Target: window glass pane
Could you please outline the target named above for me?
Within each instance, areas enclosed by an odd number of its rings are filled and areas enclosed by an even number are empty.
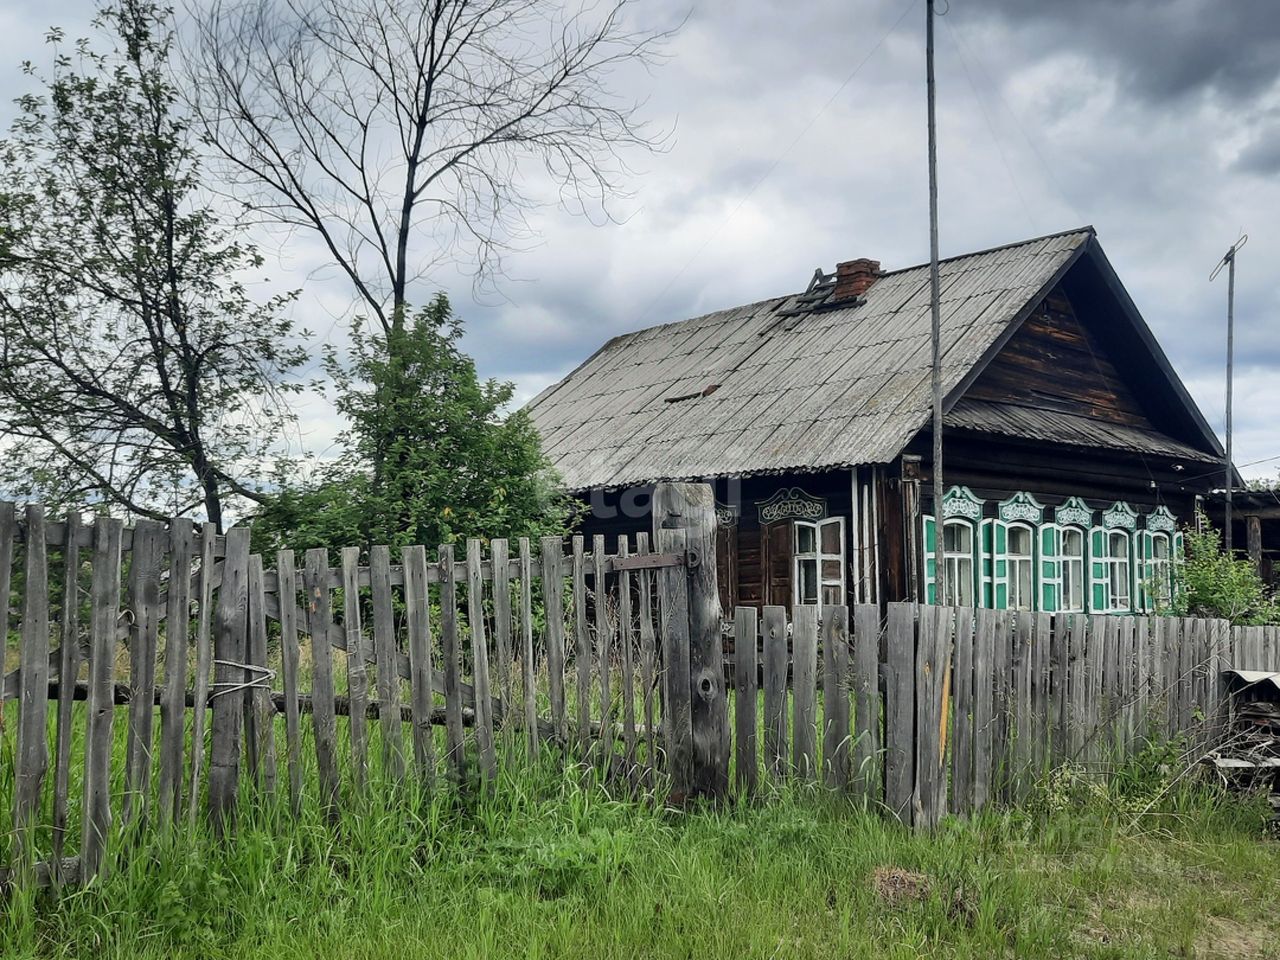
[[[1167,559],[1169,555],[1169,543],[1167,538],[1163,535],[1156,535],[1153,540],[1153,553],[1155,558],[1160,560]]]
[[[1129,554],[1129,538],[1126,533],[1110,533],[1109,541],[1110,555],[1114,558],[1127,558]]]
[[[809,604],[817,602],[818,590],[817,562],[813,560],[799,560],[797,564],[798,582],[798,598],[802,604]]]
[[[1080,530],[1068,529],[1063,531],[1062,536],[1062,552],[1064,556],[1083,556],[1083,534]]]
[[[842,588],[838,585],[834,585],[828,584],[823,586],[822,591],[823,597],[822,602],[825,604],[830,604],[834,605],[843,603]]]
[[[823,559],[822,564],[822,577],[825,583],[833,581],[838,582],[842,582],[842,562],[837,559]]]
[[[1017,526],[1013,526],[1008,529],[1008,553],[1011,555],[1028,557],[1032,555],[1032,531],[1028,528]]]
[[[949,596],[953,596],[957,605],[964,606],[973,606],[973,563],[971,558],[962,556],[948,559],[947,563],[948,585]]]
[[[841,530],[842,525],[838,519],[834,519],[824,522],[821,526],[821,542],[822,552],[829,555],[839,555],[843,553]]]
[[[944,548],[946,553],[970,553],[972,549],[972,528],[967,524],[953,521],[946,524],[944,530]]]
[[[816,553],[816,528],[810,524],[796,523],[796,553]]]

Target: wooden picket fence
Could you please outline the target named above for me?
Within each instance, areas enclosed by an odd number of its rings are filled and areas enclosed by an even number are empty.
[[[856,792],[914,827],[932,828],[946,814],[968,815],[997,803],[1017,803],[1050,771],[1068,763],[1103,777],[1153,743],[1185,742],[1191,757],[1219,740],[1226,725],[1221,670],[1232,668],[1280,671],[1280,627],[1235,627],[1217,620],[997,611],[890,603],[883,616],[878,606],[799,607],[789,625],[784,607],[738,608],[734,623],[736,782],[741,789],[757,790],[761,774],[774,779],[797,777]],[[763,743],[757,733],[755,678],[763,672]]]
[[[663,484],[654,493],[653,537],[470,541],[462,545],[355,548],[254,556],[246,528],[217,532],[190,522],[51,521],[40,506],[0,508],[0,630],[10,652],[0,709],[0,879],[51,882],[92,879],[143,830],[174,829],[208,816],[219,831],[233,831],[244,798],[278,792],[295,816],[312,806],[331,818],[365,791],[411,779],[423,789],[495,790],[500,767],[546,756],[597,772],[618,789],[664,802],[737,791],[765,797],[769,781],[809,779],[864,797],[917,827],[1021,798],[1044,772],[1067,760],[1098,769],[1131,755],[1150,739],[1210,736],[1221,705],[1217,672],[1226,665],[1280,669],[1280,637],[1273,628],[1228,628],[1225,622],[996,612],[906,605],[809,607],[734,610],[732,655],[725,659],[716,585],[714,500],[703,485]]]

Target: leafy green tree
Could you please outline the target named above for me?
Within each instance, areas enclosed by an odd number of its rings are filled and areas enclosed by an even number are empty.
[[[441,293],[403,329],[371,335],[354,325],[352,356],[346,365],[330,350],[325,365],[337,388],[337,407],[350,424],[340,439],[346,452],[313,483],[300,485],[282,479],[280,491],[262,508],[254,525],[258,548],[268,551],[281,544],[296,548],[376,543],[436,545],[466,537],[531,537],[564,531],[569,517],[569,503],[541,449],[537,433],[525,411],[505,412],[513,396],[513,384],[478,378],[474,362],[460,350],[461,325]]]
[[[1250,560],[1231,556],[1223,550],[1221,533],[1201,516],[1196,527],[1189,527],[1185,532],[1185,557],[1175,565],[1172,611],[1177,616],[1207,617],[1227,619],[1233,623],[1255,625],[1280,623],[1280,607]]]
[[[196,511],[221,526],[229,500],[261,500],[264,495],[255,479],[290,418],[285,396],[297,387],[287,376],[304,357],[285,312],[289,295],[255,303],[244,286],[263,261],[209,208],[193,139],[169,74],[174,35],[169,11],[147,0],[122,0],[102,8],[95,22],[110,46],[103,52],[81,39],[68,54],[59,31],[49,33],[57,53],[49,76],[23,65],[42,90],[18,99],[18,117],[0,151],[0,431],[7,440],[0,463],[0,488],[7,493],[65,503],[105,502],[154,519]]]

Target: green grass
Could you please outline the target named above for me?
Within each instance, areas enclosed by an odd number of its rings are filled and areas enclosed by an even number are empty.
[[[1181,786],[1135,822],[1153,792],[1149,777],[1133,776],[1114,792],[1059,784],[1040,792],[1023,811],[967,822],[949,821],[933,836],[914,835],[844,799],[798,787],[753,804],[676,812],[611,794],[550,758],[541,767],[511,763],[495,789],[465,798],[446,790],[428,799],[375,789],[368,800],[351,802],[337,826],[327,826],[310,804],[297,824],[275,807],[247,812],[234,840],[223,846],[202,829],[195,837],[153,835],[122,857],[106,879],[80,890],[16,893],[0,918],[0,956],[353,958],[560,957],[1057,957],[1275,956],[1280,937],[1280,861],[1275,844],[1261,838],[1262,805],[1226,797],[1209,787]],[[886,897],[876,888],[876,870],[891,867],[909,871],[926,890],[919,899]]]

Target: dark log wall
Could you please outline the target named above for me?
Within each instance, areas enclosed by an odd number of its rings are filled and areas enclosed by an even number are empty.
[[[1108,422],[1151,428],[1152,424],[1106,347],[1081,324],[1065,292],[1059,286],[1045,299],[964,395],[973,399],[1014,403],[1039,409],[1085,415]]]

